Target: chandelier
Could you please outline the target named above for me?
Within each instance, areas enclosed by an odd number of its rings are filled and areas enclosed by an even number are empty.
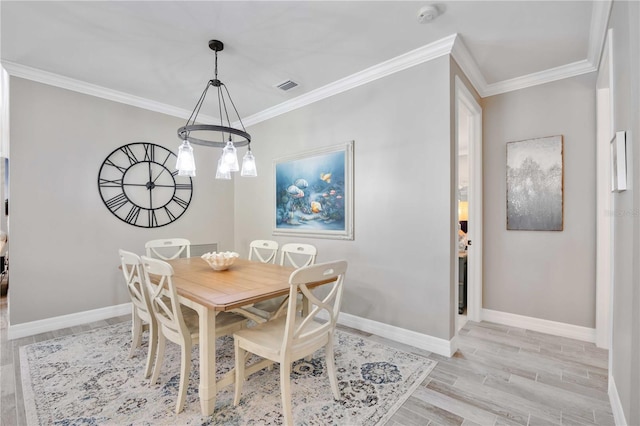
[[[215,58],[214,79],[209,80],[185,126],[179,128],[177,132],[179,138],[183,141],[178,150],[176,166],[179,175],[188,176],[195,176],[195,161],[191,144],[202,145],[211,147],[222,148],[222,153],[217,164],[216,179],[231,179],[231,172],[236,172],[240,170],[237,154],[237,147],[247,146],[248,150],[244,156],[242,163],[241,176],[256,177],[257,173],[255,158],[250,149],[251,136],[246,131],[233,101],[225,84],[218,79],[218,52],[223,50],[224,44],[217,40],[209,40],[209,48],[215,52]],[[196,124],[197,117],[210,87],[216,87],[218,108],[220,124]],[[242,129],[232,127],[229,117],[228,104],[232,107],[236,117]],[[213,140],[217,136],[219,140]],[[205,136],[200,136],[202,132]]]

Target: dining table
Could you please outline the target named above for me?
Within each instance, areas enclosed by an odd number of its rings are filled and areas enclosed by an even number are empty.
[[[177,258],[168,262],[174,269],[173,280],[180,302],[196,311],[199,317],[200,339],[199,349],[200,369],[199,396],[202,416],[207,416],[214,413],[217,391],[235,381],[233,370],[216,381],[216,340],[215,335],[216,315],[222,312],[242,312],[245,307],[249,307],[258,302],[280,296],[288,295],[290,290],[289,278],[294,268],[268,263],[264,263],[238,258],[227,270],[219,271],[212,269],[207,262],[199,257]],[[258,363],[247,369],[246,374],[251,374],[269,365],[267,361]],[[323,284],[319,282],[313,285]]]

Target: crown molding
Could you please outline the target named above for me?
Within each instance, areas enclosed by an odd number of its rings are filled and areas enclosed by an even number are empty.
[[[478,93],[481,97],[485,97],[484,92],[486,91],[487,83],[477,63],[467,48],[460,36],[455,39],[451,54]]]
[[[12,76],[26,79],[96,97],[133,106],[152,111],[161,113],[179,118],[188,119],[191,113],[191,111],[176,107],[166,104],[96,85],[83,81],[74,79],[38,69],[15,63],[8,61],[2,61],[2,67]],[[216,118],[209,116],[199,115],[199,122],[206,123],[216,123]]]
[[[573,63],[515,78],[494,83],[488,84],[478,65],[460,36],[456,33],[386,61],[247,117],[242,120],[246,126],[250,126],[368,83],[395,73],[449,54],[454,58],[475,89],[482,98],[530,87],[595,71],[597,70],[606,34],[611,7],[613,0],[595,0],[593,4],[587,58]],[[185,119],[190,116],[191,111],[59,75],[4,60],[1,64],[11,76],[15,76],[117,102]],[[201,115],[198,122],[211,124],[220,120],[214,117]]]
[[[475,61],[460,39],[458,39],[454,45],[452,55],[480,96],[483,98],[518,90],[551,82],[584,74],[596,71],[598,67],[594,63],[587,59],[560,66],[542,71],[490,84],[487,84],[485,79]]]
[[[321,100],[349,90],[395,73],[451,53],[457,34],[454,34],[396,57],[319,88],[250,116],[243,120],[246,126],[250,126]]]
[[[606,34],[611,7],[613,0],[595,0],[593,6],[589,36],[588,50],[586,59],[550,69],[490,84],[487,83],[474,59],[460,37],[456,39],[452,51],[452,55],[478,93],[482,98],[539,85],[596,71],[598,66]]]
[[[484,87],[479,92],[482,97],[491,96],[559,80],[597,71],[606,35],[612,2],[612,0],[598,0],[593,2],[592,14],[589,35],[589,40],[586,59],[535,73],[491,84]]]
[[[585,59],[580,61],[531,74],[491,84],[486,86],[483,91],[482,97],[492,96],[543,84],[596,71],[597,67]]]
[[[589,45],[588,47],[587,60],[597,68],[599,63],[606,35],[611,8],[612,4],[612,0],[600,0],[594,2],[593,7],[590,29]]]

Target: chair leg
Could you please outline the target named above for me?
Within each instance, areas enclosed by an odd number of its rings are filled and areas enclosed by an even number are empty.
[[[284,421],[283,424],[287,426],[292,426],[293,424],[292,404],[291,397],[291,381],[290,377],[291,367],[291,362],[281,362],[280,365],[281,396],[282,398],[282,409],[284,417]]]
[[[325,347],[326,361],[327,371],[331,387],[335,399],[340,401],[341,397],[338,386],[335,366],[335,362],[333,340],[333,334],[329,334],[327,345]]]
[[[243,384],[245,376],[246,351],[240,347],[237,339],[234,339],[235,355],[235,387],[234,402],[234,406],[237,406],[239,403],[242,391]]]
[[[298,296],[296,303],[296,312],[299,312],[302,317],[304,318],[309,315],[313,306],[312,305],[310,300],[305,296]],[[313,354],[310,354],[303,359],[306,361],[311,362],[313,358]]]
[[[157,332],[158,337],[157,346],[156,356],[156,360],[154,364],[152,377],[151,380],[151,384],[156,384],[158,379],[159,375],[163,362],[166,342],[166,339],[160,328]]]
[[[181,367],[179,388],[177,401],[176,406],[176,414],[179,414],[183,409],[186,397],[186,392],[188,384],[191,367],[191,352],[192,346],[190,340],[185,340],[181,346]]]
[[[132,341],[129,355],[129,359],[133,357],[136,348],[137,348],[141,345],[142,329],[142,321],[135,311],[135,307],[132,316]]]
[[[157,335],[157,325],[153,322],[148,324],[149,328],[149,340],[148,347],[147,360],[145,370],[145,378],[149,378],[152,372],[153,367],[157,349],[157,342],[158,338]]]

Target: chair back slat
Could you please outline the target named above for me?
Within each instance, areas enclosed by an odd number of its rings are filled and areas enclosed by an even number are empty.
[[[161,239],[151,240],[145,243],[146,256],[164,260],[171,260],[180,257],[191,257],[190,248],[191,244],[189,240],[184,238],[169,238],[167,239]]]
[[[250,247],[248,259],[251,260],[257,260],[263,263],[275,263],[277,253],[279,244],[275,241],[269,240],[254,240],[250,243]]]
[[[317,251],[316,247],[310,244],[294,243],[289,243],[284,245],[281,249],[280,265],[284,266],[288,264],[296,268],[300,268],[314,264],[316,259]]]

